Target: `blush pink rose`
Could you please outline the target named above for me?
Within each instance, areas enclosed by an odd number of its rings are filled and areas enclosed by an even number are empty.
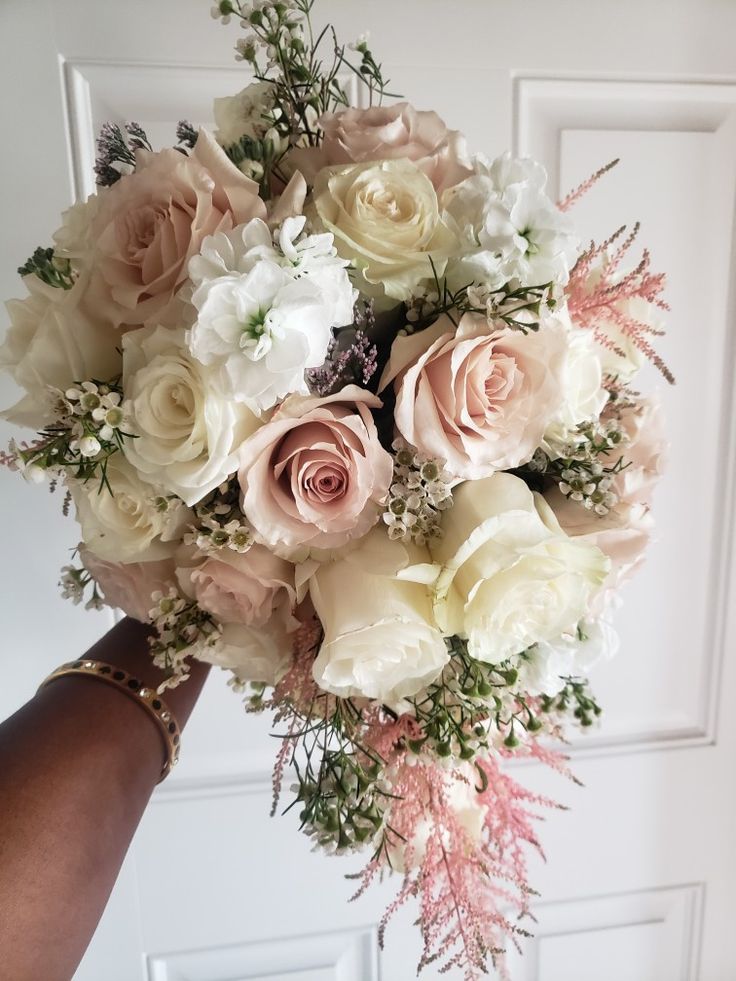
[[[665,437],[663,414],[658,400],[643,398],[621,410],[620,419],[628,440],[621,448],[621,455],[629,465],[616,476],[612,488],[620,499],[606,515],[599,516],[561,494],[557,488],[548,491],[545,495],[562,527],[571,537],[582,538],[598,546],[611,560],[611,570],[604,586],[604,595],[631,578],[642,564],[654,527],[651,509],[653,491],[664,470],[667,445]]]
[[[629,465],[616,476],[613,489],[623,501],[631,504],[640,503],[649,506],[654,489],[666,466],[667,446],[663,411],[658,398],[641,398],[631,405],[625,407],[620,414],[620,419],[627,441],[621,451]]]
[[[381,400],[357,386],[349,386],[325,398],[292,396],[284,402],[273,418],[243,443],[239,479],[242,490],[242,509],[260,541],[284,554],[300,548],[332,549],[364,535],[378,519],[392,479],[392,458],[381,446],[370,409],[381,407]]]
[[[512,469],[530,459],[559,407],[563,398],[562,377],[567,344],[565,328],[553,322],[527,334],[507,328],[491,331],[484,316],[464,314],[457,329],[446,314],[424,331],[395,339],[379,390],[393,383],[396,394],[395,425],[401,435],[424,454],[443,459],[449,472],[462,479],[481,479],[499,470]]]
[[[152,594],[157,591],[165,593],[176,583],[175,568],[173,558],[155,561],[124,563],[113,563],[101,558],[89,549],[83,546],[79,550],[80,558],[84,566],[101,589],[106,605],[122,610],[125,614],[145,623],[150,619],[149,613],[153,605]]]
[[[232,672],[239,683],[254,682],[275,686],[290,668],[293,657],[294,635],[287,632],[283,624],[276,622],[264,627],[257,627],[239,623],[224,624],[217,644],[211,647],[205,646],[197,655],[198,659]]]
[[[630,504],[621,502],[603,517],[585,509],[581,504],[566,497],[555,487],[545,493],[545,497],[564,531],[572,538],[581,539],[596,546],[610,559],[611,568],[602,588],[600,598],[605,606],[606,597],[634,575],[643,562],[645,552],[650,540],[654,524],[649,508],[642,504]],[[601,607],[593,612],[603,612]]]
[[[199,251],[203,238],[266,214],[265,205],[258,195],[258,185],[239,171],[205,130],[201,130],[195,147],[188,156],[169,148],[156,153],[137,150],[135,171],[99,194],[99,203],[91,223],[91,237],[95,243],[93,272],[88,305],[115,326],[135,327],[154,323],[168,326],[179,322],[181,310],[174,297],[187,278],[187,261]]]
[[[291,614],[296,602],[296,592],[294,584],[294,567],[262,546],[254,545],[243,554],[224,548],[212,554],[203,554],[190,547],[184,546],[177,555],[177,577],[183,592],[222,623],[235,623],[258,627],[264,626],[270,622],[277,622],[287,629],[295,629],[298,624]]]
[[[290,166],[299,168],[309,182],[313,183],[316,173],[325,166],[402,158],[414,162],[430,179],[438,193],[457,184],[472,174],[464,137],[460,132],[450,130],[435,112],[419,111],[405,101],[389,106],[378,106],[365,109],[351,108],[323,115],[318,122],[325,133],[321,146],[296,149],[290,155]]]

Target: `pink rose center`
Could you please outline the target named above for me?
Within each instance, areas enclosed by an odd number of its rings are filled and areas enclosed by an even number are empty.
[[[488,408],[494,410],[497,404],[506,401],[516,385],[519,373],[515,360],[507,356],[501,356],[492,358],[490,366],[490,372],[485,379],[484,389]]]
[[[515,392],[523,378],[516,361],[513,357],[495,349],[485,338],[481,343],[475,343],[458,364],[453,366],[453,354],[457,355],[457,349],[427,366],[427,373],[434,391],[438,393],[442,391],[441,376],[449,370],[454,372],[451,401],[443,408],[455,425],[466,431],[481,429],[494,422],[499,414],[503,412],[509,400],[514,398]]]
[[[120,216],[118,233],[121,252],[131,264],[140,265],[143,261],[145,253],[155,239],[159,226],[166,218],[166,213],[163,208],[150,205],[146,205]]]
[[[324,504],[329,503],[343,496],[346,492],[348,484],[348,475],[345,467],[334,462],[313,463],[307,465],[303,470],[301,476],[301,483],[304,494],[311,502]]]

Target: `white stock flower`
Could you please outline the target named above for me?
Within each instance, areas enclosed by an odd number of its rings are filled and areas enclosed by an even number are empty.
[[[143,478],[179,496],[189,505],[195,503],[225,480],[238,467],[238,452],[243,442],[261,423],[247,407],[230,399],[222,389],[217,371],[206,367],[190,355],[185,342],[184,330],[155,327],[128,332],[123,338],[123,386],[127,399],[125,407],[135,439],[125,440],[124,452]]]
[[[443,515],[443,538],[431,545],[432,558],[442,567],[437,580],[435,605],[438,623],[445,634],[456,634],[468,639],[470,655],[488,663],[498,663],[540,641],[553,641],[576,627],[607,574],[610,564],[598,547],[567,537],[542,496],[532,493],[523,481],[509,473],[496,473],[486,479],[463,482],[453,493],[454,506]]]
[[[533,696],[543,695],[552,696],[560,692],[564,686],[564,677],[586,677],[596,665],[613,657],[618,649],[618,638],[612,627],[604,621],[598,619],[582,623],[582,638],[577,633],[564,636],[555,641],[540,641],[528,650],[519,665],[519,688]]]
[[[192,354],[204,364],[222,366],[232,396],[263,412],[292,392],[307,394],[305,371],[324,363],[333,329],[352,322],[355,293],[346,274],[346,262],[336,257],[331,235],[301,236],[306,220],[301,216],[284,220],[275,245],[267,225],[258,219],[227,233],[217,234],[204,241],[201,254],[190,262],[190,275],[196,288],[192,297],[199,316],[187,336]]]
[[[70,487],[76,507],[77,519],[81,526],[84,544],[99,557],[111,562],[153,561],[171,557],[185,525],[191,518],[190,512],[182,506],[162,509],[156,503],[156,490],[141,478],[120,452],[115,452],[107,461],[106,476],[110,489],[100,486],[96,479],[85,482],[71,481]]]
[[[415,695],[438,677],[449,657],[443,637],[436,625],[432,610],[431,595],[425,582],[433,576],[426,552],[389,539],[380,526],[363,539],[360,546],[337,561],[319,564],[309,580],[310,596],[326,633],[314,667],[314,677],[321,688],[343,697],[357,696],[378,700],[399,710],[405,698]]]
[[[545,192],[546,174],[540,164],[524,158],[516,159],[505,153],[490,165],[481,158],[476,158],[474,175],[444,193],[442,201],[445,215],[461,243],[461,256],[448,265],[448,277],[453,286],[467,283],[469,278],[496,290],[507,281],[516,280],[527,286],[540,286],[549,282],[565,285],[578,252],[578,244],[569,219],[561,213]]]

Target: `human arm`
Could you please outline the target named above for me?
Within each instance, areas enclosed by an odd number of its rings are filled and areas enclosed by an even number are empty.
[[[156,724],[144,708],[118,689],[97,679],[74,675],[54,680],[0,726],[0,946],[4,976],[15,981],[69,981],[94,932],[143,811],[160,776],[164,757],[164,742]],[[112,663],[155,688],[163,678],[147,652],[147,627],[129,618],[117,624],[88,651],[85,657]],[[163,696],[182,729],[200,693],[209,668],[196,661],[188,681]]]

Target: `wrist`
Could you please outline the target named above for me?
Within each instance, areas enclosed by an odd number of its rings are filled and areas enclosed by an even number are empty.
[[[150,626],[128,617],[118,623],[86,652],[85,657],[110,663],[133,675],[150,688],[157,689],[165,679],[164,673],[154,665],[150,654],[148,641],[152,633]],[[189,676],[175,688],[165,690],[163,696],[182,729],[185,725],[195,705],[211,667],[192,658]]]

